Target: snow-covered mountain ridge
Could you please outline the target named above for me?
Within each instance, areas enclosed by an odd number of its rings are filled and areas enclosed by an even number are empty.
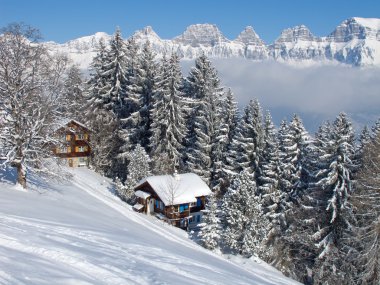
[[[267,264],[233,256],[228,259],[221,255],[213,253],[201,247],[189,239],[186,232],[162,222],[154,217],[136,213],[126,204],[111,193],[112,184],[109,179],[103,177],[85,168],[72,170],[73,177],[64,183],[51,180],[46,181],[31,174],[27,192],[13,185],[15,172],[0,171],[0,284],[94,284],[136,284],[140,285],[157,284],[208,284],[212,285],[229,284],[277,284],[281,285],[300,284],[288,278]]]
[[[361,18],[355,17],[346,20],[336,27],[332,33],[325,37],[315,37],[306,26],[302,25],[287,29],[281,32],[280,36],[271,44],[266,44],[257,34],[252,27],[248,26],[233,40],[227,39],[216,25],[206,24],[197,24],[189,26],[181,35],[175,37],[171,40],[161,39],[150,26],[135,32],[132,36],[139,45],[143,45],[146,41],[150,41],[157,55],[161,56],[166,53],[177,52],[183,59],[194,59],[203,53],[212,58],[244,58],[252,60],[273,60],[292,63],[296,62],[329,63],[341,63],[354,66],[380,66],[380,19],[374,18]],[[98,42],[101,38],[107,43],[112,36],[105,33],[98,33],[94,35],[75,39],[63,44],[49,42],[45,43],[50,50],[67,53],[77,63],[83,68],[87,68],[96,52]]]

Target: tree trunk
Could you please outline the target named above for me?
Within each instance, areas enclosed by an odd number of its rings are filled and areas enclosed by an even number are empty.
[[[17,170],[17,183],[19,184],[25,189],[27,188],[26,181],[26,172],[22,165],[20,164],[16,166]]]

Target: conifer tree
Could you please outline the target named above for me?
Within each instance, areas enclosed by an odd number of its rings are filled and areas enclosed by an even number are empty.
[[[122,118],[123,116],[126,93],[126,74],[125,70],[126,58],[126,54],[125,45],[119,29],[118,28],[110,41],[110,48],[106,51],[101,43],[98,55],[96,56],[92,66],[95,72],[90,80],[90,96],[89,100],[93,110],[103,109],[112,112],[117,119]]]
[[[180,90],[180,86],[182,78],[178,56],[173,53],[169,60],[164,60],[161,72],[153,98],[153,106],[151,112],[152,123],[151,126],[152,135],[150,143],[151,153],[154,160],[154,172],[161,174],[173,173],[181,166],[182,156],[181,158],[182,145],[186,130],[183,108],[184,104],[183,99],[183,95]]]
[[[316,137],[314,161],[314,182],[309,185],[309,189],[303,198],[302,207],[302,213],[303,227],[308,236],[313,238],[310,243],[317,246],[305,247],[305,252],[308,252],[309,265],[313,265],[313,275],[315,282],[330,284],[346,283],[345,266],[343,252],[343,235],[350,225],[352,207],[348,199],[353,190],[352,181],[352,175],[355,168],[355,161],[354,134],[351,125],[345,114],[340,114],[335,121],[333,125],[325,124],[320,130]]]
[[[355,266],[357,273],[354,280],[360,280],[361,284],[376,284],[380,283],[380,190],[380,132],[374,138],[363,145],[362,167],[358,174],[358,181],[357,186],[352,195],[352,203],[355,209],[356,224],[346,239],[349,243],[348,244],[354,248],[356,255],[350,260]]]
[[[232,92],[229,88],[219,102],[219,105],[217,111],[220,117],[220,121],[215,131],[215,139],[213,143],[212,152],[213,167],[211,171],[211,180],[213,191],[221,195],[225,193],[230,183],[230,176],[229,169],[232,169],[227,161],[228,153],[232,147],[232,142],[237,130],[238,113],[237,106]]]
[[[74,65],[68,68],[66,77],[64,81],[64,88],[62,96],[62,103],[60,107],[63,117],[69,118],[81,121],[84,119],[83,112],[85,108],[86,103],[86,99],[84,95],[84,86],[83,77],[81,72],[78,66]]]
[[[144,148],[138,144],[131,151],[126,154],[125,158],[128,162],[128,174],[127,178],[123,187],[119,187],[118,190],[119,190],[118,195],[124,200],[130,203],[134,202],[133,201],[134,195],[134,188],[140,180],[151,175],[151,171],[150,164],[151,161]]]
[[[95,169],[102,171],[108,175],[113,175],[125,178],[125,172],[120,166],[116,157],[122,144],[122,141],[119,132],[121,128],[120,121],[125,116],[126,84],[126,79],[125,66],[126,62],[125,53],[125,45],[118,28],[110,42],[110,49],[106,48],[103,42],[99,42],[99,51],[92,64],[92,72],[91,77],[88,83],[89,87],[87,93],[87,107],[86,118],[89,125],[94,130],[93,143]]]
[[[216,199],[214,194],[211,194],[207,199],[207,203],[203,212],[202,223],[199,225],[200,229],[199,235],[201,243],[205,248],[212,250],[218,247],[220,243],[222,231],[221,230],[221,222],[219,216],[220,215],[219,210]]]
[[[234,144],[236,159],[235,157],[236,165],[236,171],[238,172],[243,170],[247,170],[253,176],[255,180],[261,175],[259,166],[262,153],[263,143],[263,132],[262,125],[263,121],[262,112],[259,102],[256,100],[251,100],[244,110],[243,115],[239,123],[239,129]]]
[[[195,61],[195,66],[190,72],[187,78],[186,91],[189,97],[194,100],[193,106],[193,111],[191,112],[188,124],[187,149],[187,166],[190,171],[195,173],[202,177],[205,182],[211,185],[211,172],[213,168],[213,144],[216,140],[217,134],[216,130],[220,124],[220,117],[218,111],[219,102],[222,90],[220,86],[220,81],[215,70],[210,61],[204,54]]]
[[[242,254],[246,256],[250,256],[260,250],[263,237],[263,231],[264,229],[259,197],[255,197],[256,185],[252,179],[252,175],[246,170],[244,170],[236,176],[224,197],[222,207],[224,231],[223,238],[225,245],[235,253]]]

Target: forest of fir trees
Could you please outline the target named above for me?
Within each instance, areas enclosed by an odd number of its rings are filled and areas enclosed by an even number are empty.
[[[287,275],[306,284],[380,284],[380,120],[370,129],[365,127],[359,137],[355,137],[351,122],[343,112],[333,122],[324,122],[313,136],[307,132],[299,116],[294,115],[290,121],[283,120],[277,129],[268,111],[264,113],[257,100],[251,100],[240,113],[231,90],[222,86],[216,70],[204,54],[195,60],[194,66],[186,77],[182,74],[178,55],[174,52],[157,59],[149,43],[140,48],[132,37],[127,41],[123,40],[120,30],[116,31],[109,43],[99,42],[98,51],[91,65],[89,78],[84,80],[79,69],[61,58],[50,59],[43,49],[36,57],[35,46],[17,36],[10,41],[4,36],[0,41],[1,58],[10,58],[5,52],[11,52],[21,46],[35,63],[55,62],[41,67],[41,77],[48,87],[40,101],[46,101],[46,94],[52,93],[49,112],[39,104],[38,115],[39,129],[27,127],[21,130],[10,124],[16,120],[2,121],[0,141],[3,147],[15,150],[6,162],[17,166],[23,153],[23,164],[40,169],[45,165],[35,161],[36,154],[44,152],[40,142],[35,140],[25,145],[19,144],[19,132],[33,134],[27,137],[49,137],[46,129],[52,122],[52,114],[85,122],[93,132],[91,144],[93,149],[92,166],[95,170],[115,180],[118,194],[125,202],[134,203],[133,188],[139,180],[147,176],[189,172],[197,173],[210,187],[213,193],[208,199],[200,228],[190,236],[206,248],[224,253],[259,258],[274,266]],[[2,106],[28,105],[29,97],[8,96],[18,85],[4,77],[4,68],[28,71],[20,65],[5,60],[0,66],[0,98],[5,102]],[[33,109],[15,109],[14,113],[27,119],[33,114]],[[10,34],[17,32],[26,34],[24,27],[10,29]],[[55,68],[55,72],[44,72],[50,68]],[[51,74],[59,74],[60,78],[52,78]],[[59,105],[52,99],[59,98]]]

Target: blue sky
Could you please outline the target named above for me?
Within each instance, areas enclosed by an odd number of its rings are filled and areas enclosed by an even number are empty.
[[[0,28],[12,22],[24,22],[40,29],[45,39],[61,42],[102,31],[112,34],[116,26],[120,27],[125,38],[144,26],[151,25],[161,38],[169,39],[182,33],[188,25],[198,23],[215,23],[228,38],[233,39],[248,25],[252,26],[264,41],[271,43],[277,38],[283,29],[304,23],[316,36],[323,36],[329,34],[339,23],[348,18],[356,16],[361,17],[380,17],[380,1],[374,0],[320,0],[316,1],[302,0],[272,0],[268,1],[240,0],[191,0],[186,1],[178,0],[122,0],[118,1],[82,0],[66,0],[62,1],[44,0],[0,0]]]

